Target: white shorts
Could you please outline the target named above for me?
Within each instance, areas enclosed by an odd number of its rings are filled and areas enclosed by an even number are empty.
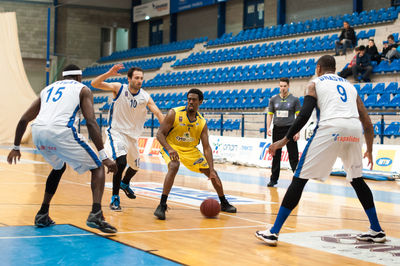
[[[305,179],[316,179],[324,182],[330,175],[333,166],[337,158],[340,157],[347,175],[346,179],[351,182],[353,178],[362,177],[362,144],[363,132],[361,123],[359,119],[352,118],[346,119],[332,119],[318,124],[313,135],[309,140],[300,159],[296,170],[294,176]]]
[[[95,169],[101,166],[102,164],[97,154],[87,142],[85,138],[80,134],[78,134],[75,128],[61,127],[51,127],[34,125],[32,128],[32,135],[34,144],[47,162],[56,170],[60,170],[66,162],[68,164],[76,171],[81,174],[89,170]]]
[[[124,134],[112,129],[106,129],[106,135],[105,150],[108,156],[113,158],[115,161],[119,156],[127,155],[127,164],[135,170],[139,169],[140,160],[140,156],[137,139]]]

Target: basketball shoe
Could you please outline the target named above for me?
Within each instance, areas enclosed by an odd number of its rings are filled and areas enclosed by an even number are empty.
[[[376,243],[382,243],[386,241],[386,235],[384,231],[377,232],[371,229],[369,229],[369,231],[365,233],[357,235],[356,238],[361,241],[372,241]]]
[[[108,233],[116,233],[117,231],[117,229],[105,221],[102,211],[101,210],[96,213],[91,212],[89,215],[89,216],[86,223],[89,227],[98,229],[103,232]]]
[[[45,227],[56,224],[55,223],[50,217],[49,218],[48,212],[44,214],[37,213],[37,215],[35,217],[35,222],[34,220],[35,226],[40,227]]]
[[[154,214],[157,218],[161,220],[165,220],[165,211],[166,213],[168,206],[167,208],[167,204],[159,204],[156,209],[154,213]]]
[[[221,203],[221,211],[231,213],[236,213],[237,211],[236,207],[232,206],[234,205],[229,204],[229,202],[224,202],[226,203]]]
[[[110,205],[110,209],[113,211],[122,211],[120,204],[120,197],[117,195],[113,195],[111,201]]]
[[[276,246],[277,244],[278,238],[278,234],[275,234],[271,233],[269,229],[262,231],[257,231],[255,232],[255,236],[259,239],[265,242],[269,245],[272,246]]]
[[[120,189],[124,191],[127,197],[131,199],[135,199],[136,197],[133,191],[129,186],[129,184],[126,184],[122,182],[120,184]]]

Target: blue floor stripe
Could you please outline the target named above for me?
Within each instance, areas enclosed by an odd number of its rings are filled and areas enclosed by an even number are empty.
[[[339,196],[354,198],[357,198],[356,194],[351,186],[342,186],[320,183],[308,182],[305,187],[304,191]],[[218,171],[218,175],[222,181],[233,182],[245,184],[256,184],[260,186],[266,187],[269,180],[269,178],[249,175],[245,176],[238,174]],[[374,200],[377,201],[397,204],[400,200],[400,193],[375,190],[373,190]],[[140,166],[142,169],[167,173],[167,166],[163,164],[146,162],[141,162]],[[183,175],[201,178],[207,178],[202,174],[193,172],[184,167],[180,167],[178,174]],[[287,188],[290,184],[291,180],[282,179],[279,180],[278,187]]]
[[[75,227],[70,225],[57,225],[45,228],[36,228],[32,226],[0,227],[0,256],[2,265],[29,265],[33,264],[46,265],[113,265],[117,263],[119,265],[179,265],[179,264],[169,260],[136,248],[128,246],[123,244]],[[48,237],[42,236],[57,236],[59,235],[70,235],[72,236]],[[89,234],[87,235],[77,236],[80,234]],[[18,237],[17,238],[4,238],[6,237]],[[18,238],[30,236],[29,238]]]

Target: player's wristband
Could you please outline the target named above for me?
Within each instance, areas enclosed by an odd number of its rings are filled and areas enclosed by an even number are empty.
[[[103,161],[108,158],[108,157],[104,149],[103,149],[99,151],[99,157],[101,161]]]
[[[14,145],[13,150],[15,150],[19,151],[20,150],[20,146],[19,145],[17,146],[18,145]]]

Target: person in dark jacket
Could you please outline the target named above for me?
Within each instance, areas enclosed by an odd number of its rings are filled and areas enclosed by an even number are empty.
[[[359,47],[356,47],[354,50],[354,56],[350,62],[338,75],[343,78],[347,78],[347,77],[352,75],[353,72],[352,69],[353,66],[356,65],[357,56],[359,52]]]
[[[395,42],[394,37],[393,35],[389,35],[387,38],[388,42],[388,50],[385,56],[387,60],[391,61],[390,62],[395,59],[399,59],[400,58],[400,54],[397,48],[400,45]]]
[[[353,28],[351,28],[348,22],[344,20],[343,24],[343,28],[344,27],[339,37],[339,40],[335,42],[335,55],[337,56],[339,55],[339,51],[340,49],[342,55],[346,55],[346,49],[348,48],[355,47],[356,43],[357,42],[355,33]]]
[[[356,63],[357,64],[352,67],[353,75],[355,81],[359,81],[359,75],[362,74],[361,79],[365,82],[371,82],[370,77],[373,68],[371,64],[371,59],[370,55],[366,53],[366,49],[364,45],[360,45],[362,46],[359,46],[359,53],[357,56]]]
[[[368,46],[366,46],[366,53],[370,55],[371,59],[371,61],[375,61],[379,64],[381,60],[381,58],[374,41],[374,39],[369,39]]]

